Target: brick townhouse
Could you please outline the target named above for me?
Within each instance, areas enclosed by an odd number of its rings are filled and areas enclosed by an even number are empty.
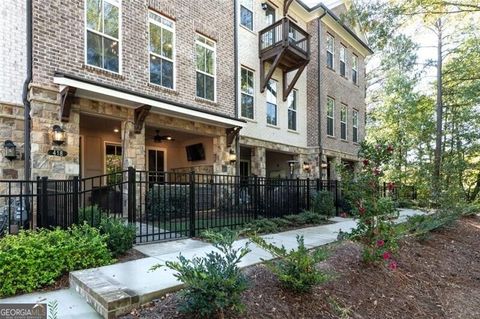
[[[311,8],[300,1],[214,0],[191,1],[173,0],[82,0],[66,1],[33,0],[29,1],[1,1],[0,12],[6,19],[0,25],[0,68],[0,130],[4,145],[0,165],[0,179],[20,179],[47,176],[58,179],[95,176],[132,166],[140,170],[252,175],[279,177],[289,176],[335,178],[335,164],[342,162],[353,167],[357,159],[358,143],[364,136],[365,108],[364,96],[365,84],[364,58],[371,52],[360,37],[340,22],[336,15],[347,8],[341,1],[331,5],[331,11],[323,3]],[[16,148],[16,154],[9,154],[12,143]],[[284,45],[285,51],[277,50],[277,44]]]

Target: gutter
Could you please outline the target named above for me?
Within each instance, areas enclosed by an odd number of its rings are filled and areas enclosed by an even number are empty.
[[[33,44],[32,35],[32,0],[26,0],[26,46],[27,56],[26,54],[27,73],[23,88],[23,92],[22,96],[24,107],[24,177],[27,181],[31,179],[31,139],[30,132],[31,134],[30,103],[28,96],[29,85],[33,78],[32,65],[33,58],[32,49]],[[26,192],[29,194],[30,190],[27,182]]]
[[[317,79],[317,85],[318,89],[317,94],[318,94],[317,98],[318,120],[318,128],[319,150],[319,159],[320,165],[322,164],[322,155],[323,151],[322,136],[322,109],[321,96],[322,98],[321,89],[321,76],[322,78],[321,65],[321,19],[328,13],[324,12],[317,20],[317,32],[318,36],[317,47],[317,70],[318,74]],[[322,172],[322,168],[320,167],[320,175]]]
[[[239,34],[238,33],[238,21],[239,9],[238,0],[234,0],[234,78],[235,76],[234,83],[234,93],[235,116],[238,120],[240,115],[239,108],[239,78],[238,80],[239,72],[239,61],[238,38]],[[240,136],[238,133],[235,139],[235,151],[237,158],[235,165],[235,175],[240,175]]]

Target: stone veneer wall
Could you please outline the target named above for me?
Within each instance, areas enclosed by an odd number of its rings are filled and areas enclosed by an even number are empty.
[[[24,174],[24,120],[23,115],[24,109],[23,105],[19,105],[0,102],[0,168],[1,166],[0,175],[0,179],[24,179]],[[7,140],[11,140],[16,146],[18,155],[16,160],[10,161],[4,157],[3,143]]]

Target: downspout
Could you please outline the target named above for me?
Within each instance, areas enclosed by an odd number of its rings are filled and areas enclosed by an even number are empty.
[[[318,129],[319,151],[320,174],[320,178],[322,178],[323,169],[322,166],[323,145],[322,142],[322,112],[321,105],[322,107],[321,98],[321,78],[322,74],[321,69],[321,30],[322,32],[321,23],[321,19],[327,14],[326,10],[317,20],[317,33],[318,37],[317,42],[317,85],[318,89],[317,94],[318,123]]]
[[[238,68],[239,70],[238,64],[239,60],[238,45],[238,13],[239,15],[238,8],[239,8],[238,4],[238,0],[234,0],[234,78],[235,76],[234,83],[234,93],[235,116],[238,120],[240,114],[239,113],[239,91]],[[240,134],[239,132],[235,139],[235,151],[237,158],[235,165],[235,175],[240,175]]]
[[[29,85],[32,80],[32,18],[32,0],[26,0],[26,53],[27,75],[23,87],[23,94],[22,96],[24,107],[24,176],[25,180],[31,180],[31,139],[30,135],[31,131],[30,114],[30,102],[28,97]],[[26,190],[27,194],[30,194],[30,190],[26,182],[27,187]]]

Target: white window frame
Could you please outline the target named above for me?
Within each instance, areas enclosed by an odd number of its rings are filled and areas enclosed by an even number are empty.
[[[244,118],[248,120],[255,120],[256,116],[255,115],[255,87],[256,83],[255,78],[255,71],[252,69],[242,66],[241,65],[240,75],[240,79],[239,83],[240,85],[240,102],[239,100],[240,106],[240,117]],[[252,73],[253,85],[253,94],[251,94],[242,90],[242,83],[241,85],[242,80],[241,78],[242,74],[242,70],[245,70]],[[252,112],[253,117],[252,118],[246,117],[242,115],[242,106],[243,108],[242,101],[242,97],[241,99],[242,94],[248,95],[248,96],[252,97],[253,101],[253,108]]]
[[[239,24],[246,29],[253,32],[255,29],[255,23],[253,5],[254,7],[254,0],[246,0],[250,2],[251,6],[250,8],[244,5],[244,1],[240,1],[239,6],[240,6],[239,13],[240,17],[239,18]],[[247,10],[251,12],[252,16],[252,27],[251,29],[248,27],[242,24],[241,15],[242,7]]]
[[[200,99],[208,101],[215,102],[217,101],[217,62],[216,41],[197,32],[196,34],[195,32],[195,60],[194,58],[195,66],[195,70],[205,75],[210,76],[214,78],[214,100],[211,100],[207,98],[201,97],[197,95],[197,80],[196,73],[195,74],[195,96]],[[197,65],[196,46],[199,45],[213,51],[214,62],[213,67],[213,74],[210,74],[200,70],[198,70]],[[202,42],[198,41],[198,37],[203,38],[214,43],[213,47]]]
[[[327,97],[327,124],[326,128],[327,136],[334,137],[335,137],[335,99],[331,98],[332,97]],[[332,119],[332,134],[329,134],[328,129],[328,119]],[[329,101],[332,101],[332,115],[329,115]]]
[[[118,39],[115,38],[101,32],[88,28],[87,13],[88,0],[84,0],[84,63],[89,67],[108,72],[121,75],[122,73],[123,60],[122,57],[122,0],[101,0],[102,2],[102,23],[104,23],[103,14],[104,7],[103,2],[106,2],[114,6],[118,7],[119,13],[119,22]],[[107,38],[113,41],[118,41],[119,51],[119,71],[117,72],[101,67],[96,66],[88,63],[87,51],[88,47],[87,36],[88,32],[91,32],[103,37]]]
[[[358,126],[359,118],[359,111],[355,109],[353,109],[352,122],[352,128],[353,126],[352,135],[352,140],[354,143],[358,143],[359,139],[359,130]],[[353,133],[356,129],[356,139],[355,141],[355,136]]]
[[[292,90],[287,99],[287,126],[288,130],[297,132],[298,130],[298,103],[298,91],[299,90],[296,89]],[[294,112],[295,114],[295,129],[290,128],[289,126],[289,122],[290,118],[289,119],[290,112]],[[290,101],[291,97],[294,101],[295,108],[291,108],[290,105]]]
[[[279,126],[278,109],[278,86],[279,82],[278,81],[274,79],[270,79],[269,82],[274,82],[276,87],[276,92],[277,96],[275,98],[275,103],[272,103],[268,101],[268,98],[266,98],[266,115],[265,119],[268,126],[278,127]],[[275,105],[275,124],[268,123],[268,108],[269,104]],[[268,92],[266,92],[266,96],[268,96]]]
[[[121,142],[105,141],[103,143],[103,171],[105,176],[107,173],[107,169],[106,164],[107,158],[106,160],[107,154],[106,155],[107,150],[107,146],[121,147],[122,155],[123,156],[125,150]]]
[[[359,78],[358,80],[359,75],[358,68],[358,56],[356,54],[352,54],[352,82],[355,84],[359,84],[358,83]],[[353,76],[354,72],[353,71],[355,71],[356,76],[356,80],[355,82]]]
[[[152,10],[148,10],[148,23],[147,27],[148,33],[148,50],[149,56],[148,54],[149,83],[157,86],[171,90],[175,90],[176,88],[176,40],[175,25],[175,21],[171,19]],[[153,52],[150,49],[150,22],[160,27],[172,32],[173,36],[172,37],[172,59],[163,56]],[[154,55],[158,58],[166,60],[173,63],[173,84],[172,88],[167,87],[160,84],[151,82],[150,55]],[[167,26],[151,18],[150,19],[150,14],[156,15],[168,21],[172,22],[173,28]]]
[[[347,73],[347,68],[346,57],[347,47],[342,44],[340,45],[339,54],[339,75],[346,77]],[[342,61],[344,64],[344,74],[342,75],[341,72],[342,69],[341,66]],[[343,58],[342,55],[342,51],[343,53]]]
[[[347,105],[342,103],[341,105],[340,116],[340,138],[345,141],[349,140],[348,139],[348,107]],[[342,138],[342,124],[346,125],[345,126],[345,138]],[[344,121],[342,117],[343,113],[345,115],[345,119]]]
[[[331,69],[334,70],[335,70],[335,37],[329,33],[327,33],[326,48],[327,56],[327,60],[325,61],[327,65],[327,68],[330,68],[330,66],[328,66],[328,53],[331,53],[332,57],[332,64]],[[329,48],[328,41],[330,38],[332,41],[332,50],[331,52]]]

